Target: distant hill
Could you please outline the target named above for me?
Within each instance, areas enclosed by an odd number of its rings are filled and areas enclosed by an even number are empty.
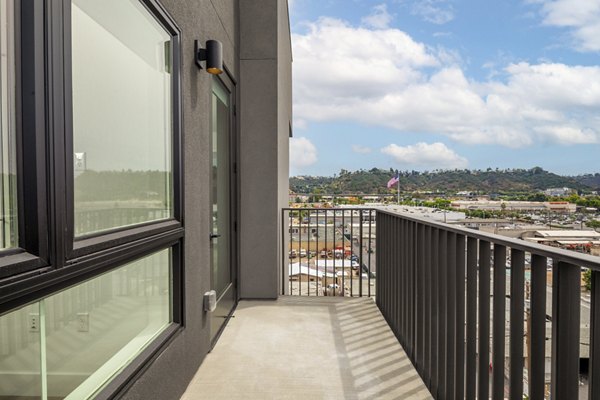
[[[594,174],[587,174],[574,177],[577,181],[583,185],[593,188],[595,190],[600,190],[600,173],[596,173]]]
[[[482,193],[506,193],[539,191],[550,188],[566,187],[582,191],[594,190],[600,186],[600,174],[591,174],[574,177],[562,176],[546,171],[538,166],[530,169],[508,169],[504,170],[487,168],[487,170],[440,170],[420,172],[416,171],[400,171],[400,185],[401,191],[437,191],[441,192],[472,191]],[[387,170],[374,168],[369,170],[348,171],[342,170],[333,177],[296,176],[290,178],[290,190],[300,194],[309,194],[315,192],[337,194],[342,193],[383,194],[392,192],[385,185],[395,172],[392,168]]]

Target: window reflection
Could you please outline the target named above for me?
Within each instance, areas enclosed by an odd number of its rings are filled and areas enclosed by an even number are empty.
[[[73,0],[72,14],[73,104],[75,200],[75,235],[80,236],[110,229],[173,217],[172,158],[170,36],[137,0],[120,1]]]
[[[0,399],[84,399],[92,397],[100,390],[162,332],[169,326],[172,320],[172,281],[171,250],[165,249],[114,270],[0,317]]]
[[[15,52],[14,43],[14,2],[10,0],[0,0],[0,127],[0,250],[17,246],[17,224],[16,171],[15,118],[15,79],[14,56]]]

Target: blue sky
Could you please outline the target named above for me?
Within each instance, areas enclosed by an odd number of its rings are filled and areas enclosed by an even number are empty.
[[[332,175],[342,169],[355,170],[375,167],[424,170],[462,168],[527,168],[538,166],[560,174],[599,172],[600,136],[600,0],[387,0],[290,0],[294,63],[294,135],[290,147],[290,175]]]

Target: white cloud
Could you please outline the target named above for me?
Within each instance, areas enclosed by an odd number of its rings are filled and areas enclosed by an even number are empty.
[[[344,102],[350,98],[359,98],[363,101],[370,97],[378,97],[383,87],[393,90],[419,79],[421,75],[417,68],[438,65],[438,59],[427,50],[426,46],[413,40],[405,33],[396,29],[374,30],[353,27],[343,21],[329,18],[321,18],[317,22],[308,24],[309,31],[305,35],[293,34],[294,64],[294,93],[301,98],[316,98],[326,102],[339,100]]]
[[[442,134],[462,143],[477,144],[499,144],[509,147],[520,147],[542,142],[565,143],[600,143],[600,119],[596,116],[600,105],[600,66],[572,66],[556,63],[531,64],[527,63],[511,64],[498,69],[494,77],[484,81],[467,79],[453,51],[429,47],[397,29],[370,29],[352,26],[342,20],[323,18],[309,24],[306,34],[293,34],[294,56],[294,116],[309,123],[315,121],[351,121],[392,128],[400,132]]]
[[[367,16],[362,18],[361,22],[365,25],[372,28],[379,29],[388,29],[389,25],[393,18],[393,16],[389,13],[387,9],[387,5],[385,3],[373,7],[372,13]]]
[[[581,51],[590,52],[600,52],[600,0],[529,0],[530,3],[540,4],[544,24],[550,26],[561,27],[569,29],[576,48]]]
[[[356,145],[352,145],[352,151],[359,154],[368,154],[372,152],[372,148],[367,146]]]
[[[465,168],[468,164],[467,159],[458,155],[444,144],[440,142],[429,144],[421,142],[414,145],[404,146],[399,146],[395,144],[391,144],[381,149],[381,152],[390,156],[399,164],[405,166],[414,166],[432,168]]]
[[[294,129],[306,129],[308,125],[307,121],[305,119],[299,118],[294,118],[292,124]]]
[[[413,3],[411,13],[422,17],[425,21],[440,25],[447,23],[454,19],[454,12],[453,7],[449,4],[447,0],[418,0]]]
[[[290,138],[290,166],[299,169],[310,166],[314,164],[318,161],[317,150],[313,143],[305,137],[301,137],[297,138]]]

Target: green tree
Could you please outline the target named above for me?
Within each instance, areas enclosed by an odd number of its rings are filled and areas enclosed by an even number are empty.
[[[584,282],[584,287],[587,289],[585,290],[591,291],[592,276],[592,272],[591,269],[587,269],[583,272],[582,277],[582,278]]]

